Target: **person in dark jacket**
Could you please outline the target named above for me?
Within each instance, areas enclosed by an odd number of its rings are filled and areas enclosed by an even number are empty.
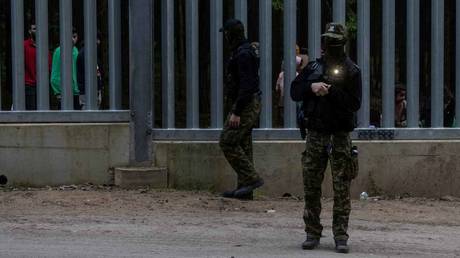
[[[347,39],[345,27],[338,23],[329,23],[322,37],[325,47],[323,56],[315,61],[309,63],[301,72],[291,84],[291,98],[295,101],[303,101],[305,121],[305,126],[308,130],[306,140],[306,149],[302,156],[305,200],[304,220],[307,236],[302,245],[302,249],[314,249],[319,245],[323,227],[320,222],[321,202],[321,186],[328,160],[330,160],[333,181],[334,197],[333,222],[332,228],[337,252],[348,253],[349,249],[347,243],[349,237],[347,233],[349,216],[351,208],[350,197],[350,183],[356,176],[358,171],[357,148],[351,146],[350,133],[356,126],[355,113],[359,110],[361,103],[361,77],[359,67],[347,57],[344,51],[344,47]]]
[[[258,72],[259,62],[256,51],[253,47],[246,39],[244,35],[244,27],[240,20],[231,19],[225,22],[224,27],[219,31],[223,32],[231,51],[231,55],[227,64],[226,75],[227,79],[226,84],[226,98],[231,104],[231,109],[225,122],[220,138],[220,146],[227,160],[236,173],[238,178],[237,189],[224,192],[223,196],[228,198],[253,199],[253,190],[263,185],[263,179],[259,176],[254,167],[252,148],[252,130],[256,125],[258,121],[261,108],[261,104]]]
[[[77,61],[77,81],[79,92],[79,103],[82,110],[86,110],[87,106],[85,78],[85,46],[83,45],[78,54]],[[97,66],[96,70],[97,82],[97,105],[99,110],[102,100],[103,83],[102,76],[102,71],[99,60],[97,58]],[[100,35],[98,32],[96,44],[98,48],[100,44]]]

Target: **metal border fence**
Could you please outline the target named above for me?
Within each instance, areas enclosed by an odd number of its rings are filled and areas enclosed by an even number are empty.
[[[37,58],[37,111],[25,111],[24,59],[23,38],[24,32],[24,0],[13,0],[11,4],[12,78],[13,100],[12,111],[0,111],[0,122],[5,123],[68,122],[126,122],[130,120],[129,111],[121,109],[121,37],[119,32],[121,0],[108,0],[109,32],[109,86],[110,110],[97,110],[97,104],[96,58],[97,54],[96,43],[97,20],[96,15],[96,0],[84,0],[84,35],[86,39],[85,48],[85,77],[87,108],[83,111],[73,111],[72,82],[72,0],[59,0],[59,16],[60,32],[62,99],[61,111],[50,110],[49,103],[49,87],[50,83],[48,65],[48,0],[35,0],[35,13],[37,28],[36,36]]]
[[[363,88],[362,106],[358,114],[359,127],[353,134],[353,139],[375,140],[399,139],[403,140],[426,139],[457,139],[460,135],[460,130],[456,128],[443,128],[443,85],[435,82],[444,81],[444,45],[443,41],[444,33],[444,0],[432,0],[432,26],[431,30],[432,50],[432,65],[437,67],[433,70],[431,80],[433,86],[431,92],[432,128],[419,128],[419,89],[420,59],[419,55],[420,35],[420,0],[407,0],[407,7],[407,52],[407,95],[409,100],[407,110],[408,128],[395,128],[394,102],[395,82],[395,0],[382,0],[382,55],[383,59],[382,72],[382,128],[370,129],[370,16],[371,0],[357,0],[357,60],[362,72]],[[164,129],[154,129],[153,138],[161,140],[205,140],[218,139],[218,133],[223,121],[222,104],[222,39],[217,30],[222,24],[222,1],[211,1],[211,49],[211,128],[197,128],[198,120],[196,105],[197,101],[196,76],[198,72],[196,64],[198,56],[188,52],[187,75],[187,92],[188,108],[186,129],[175,129],[172,121],[163,124]],[[283,139],[288,140],[299,139],[295,118],[295,104],[289,99],[289,94],[285,94],[284,113],[284,129],[272,128],[272,81],[271,77],[272,71],[272,0],[259,0],[259,32],[261,64],[260,69],[260,80],[262,91],[264,92],[260,128],[255,130],[255,139],[264,140],[272,140]],[[284,0],[284,32],[285,92],[289,92],[290,83],[295,77],[295,58],[297,0]],[[308,0],[308,46],[310,59],[320,57],[321,13],[321,0]],[[196,54],[196,39],[189,34],[197,33],[196,22],[190,19],[190,14],[197,19],[196,7],[197,0],[187,1],[186,12],[188,16],[186,48]],[[346,19],[346,0],[333,0],[333,20],[344,23]],[[234,0],[234,15],[247,25],[247,2],[243,0]],[[174,81],[169,76],[162,89],[168,89],[168,104],[173,95]],[[460,17],[456,16],[457,27],[456,46],[460,50]],[[171,33],[174,23],[162,23],[162,30]],[[162,51],[174,56],[171,44],[165,44]],[[460,51],[457,51],[456,62],[456,72],[460,75]],[[169,17],[173,16],[173,9],[164,9],[163,15]],[[459,92],[460,76],[456,77],[457,92]],[[168,56],[161,66],[168,69]],[[460,94],[456,94],[456,103],[460,103]],[[456,114],[460,113],[460,105],[456,105]],[[460,0],[456,0],[456,5],[460,9]],[[162,116],[170,117],[167,110]]]
[[[85,68],[88,103],[86,111],[72,111],[71,72],[72,0],[60,0],[60,34],[63,90],[61,111],[49,111],[49,80],[47,64],[48,43],[47,0],[35,0],[35,11],[38,28],[37,35],[38,111],[24,111],[24,66],[23,39],[24,5],[23,0],[15,0],[11,2],[12,35],[13,111],[0,111],[0,121],[4,123],[63,122],[132,122],[140,133],[146,133],[155,139],[185,139],[189,140],[206,139],[217,139],[217,133],[223,122],[223,39],[218,30],[223,25],[223,0],[210,0],[210,44],[211,68],[210,72],[211,128],[199,128],[199,58],[198,47],[199,19],[198,0],[187,0],[185,8],[186,26],[186,98],[187,102],[186,129],[175,129],[175,84],[174,50],[175,31],[175,0],[161,0],[161,50],[162,92],[163,114],[162,129],[153,129],[152,124],[152,85],[154,85],[152,71],[146,71],[145,66],[153,70],[153,41],[139,35],[152,35],[154,18],[152,0],[130,0],[130,110],[121,110],[121,37],[118,29],[120,22],[120,0],[108,0],[109,82],[110,110],[96,110],[97,87],[96,78],[96,0],[84,0],[84,34],[86,39]],[[357,61],[362,71],[363,89],[362,107],[358,113],[359,127],[354,134],[355,139],[451,139],[458,138],[460,130],[453,128],[443,128],[443,85],[435,82],[444,81],[444,0],[431,0],[432,27],[431,32],[432,49],[431,106],[432,128],[419,128],[419,90],[420,0],[407,0],[407,52],[407,95],[409,100],[407,108],[408,128],[394,128],[395,52],[395,0],[382,1],[382,120],[383,128],[369,129],[370,101],[370,0],[357,0]],[[298,139],[295,118],[295,105],[285,93],[284,118],[284,129],[273,129],[272,112],[272,0],[259,0],[260,82],[264,93],[260,127],[255,132],[255,139]],[[295,77],[295,55],[297,12],[297,0],[284,0],[283,28],[284,34],[285,92],[289,92],[290,83]],[[321,13],[321,0],[308,0],[308,46],[310,59],[320,56]],[[460,17],[456,16],[456,93],[460,91]],[[333,0],[333,20],[342,23],[346,20],[346,0]],[[234,0],[234,15],[247,25],[247,0]],[[456,94],[456,103],[460,103],[460,94]],[[456,105],[456,113],[460,115],[460,105]],[[456,6],[460,10],[460,0],[456,0]]]

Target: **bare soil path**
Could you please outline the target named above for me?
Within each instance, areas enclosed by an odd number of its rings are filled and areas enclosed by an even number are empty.
[[[219,197],[210,193],[194,192],[142,190],[124,190],[92,186],[82,187],[73,188],[0,190],[0,257],[235,257],[345,257],[335,253],[331,229],[332,200],[323,200],[322,220],[325,227],[319,250],[310,251],[301,250],[300,245],[304,238],[302,215],[304,202],[293,198],[269,199],[258,196],[256,200],[243,202]],[[460,257],[460,202],[455,197],[442,200],[414,198],[373,200],[371,197],[368,201],[354,201],[350,224],[350,237],[351,252],[347,257]]]

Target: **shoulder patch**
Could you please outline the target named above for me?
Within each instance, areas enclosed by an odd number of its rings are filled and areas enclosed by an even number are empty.
[[[348,69],[351,73],[355,73],[360,72],[360,67],[349,58],[347,58],[346,64],[347,62]]]
[[[310,61],[307,65],[308,69],[316,70],[318,68],[319,64],[317,61]]]

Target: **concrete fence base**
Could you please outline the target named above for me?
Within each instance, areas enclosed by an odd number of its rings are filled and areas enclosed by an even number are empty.
[[[129,161],[129,124],[118,124],[12,124],[0,125],[0,173],[7,176],[11,184],[37,186],[86,183],[103,184],[114,184],[113,168],[126,166]],[[450,195],[460,197],[460,140],[438,141],[355,141],[359,148],[360,172],[358,178],[352,182],[352,198],[358,198],[360,192],[365,191],[373,195],[389,195],[439,197]],[[220,150],[217,142],[169,141],[154,142],[154,154],[155,166],[168,168],[168,183],[170,188],[220,191],[235,187],[236,177]],[[281,196],[286,193],[298,196],[303,196],[302,172],[299,154],[305,149],[305,143],[298,141],[257,141],[254,145],[254,156],[256,168],[265,179],[266,183],[259,192],[269,196]],[[327,171],[323,187],[324,196],[332,196],[330,171]]]
[[[359,149],[360,174],[352,183],[352,198],[359,198],[359,194],[364,191],[368,192],[372,195],[414,196],[439,197],[447,195],[460,196],[460,146],[460,141],[354,141]],[[219,191],[235,187],[236,177],[220,150],[217,142],[155,142],[156,165],[168,167],[171,187],[185,189],[201,189]],[[256,169],[264,177],[266,184],[260,191],[264,194],[271,196],[281,196],[287,193],[298,196],[303,196],[302,169],[300,159],[301,153],[305,148],[305,143],[298,141],[260,141],[254,143],[254,157]],[[323,195],[333,197],[331,174],[328,168],[323,185]]]
[[[96,184],[102,184],[113,183],[113,168],[127,165],[129,160],[129,131],[128,124],[8,124],[0,126],[0,174],[5,174],[11,184],[35,186],[70,184],[78,184],[90,182]]]

